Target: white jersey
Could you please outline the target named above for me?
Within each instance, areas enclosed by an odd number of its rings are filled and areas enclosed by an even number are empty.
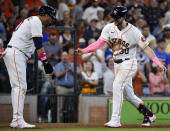
[[[112,45],[113,45],[118,42],[122,42],[122,48],[120,54],[119,54],[116,56],[113,57],[116,59],[126,59],[124,58],[136,59],[136,46],[138,45],[143,49],[149,44],[145,39],[143,35],[141,34],[140,30],[136,28],[136,27],[129,23],[128,24],[124,29],[120,31],[114,24],[115,23],[109,23],[111,24],[107,24],[103,29],[100,38],[101,38],[107,41]]]
[[[25,53],[29,58],[33,52],[34,52],[35,48],[33,41],[33,37],[42,37],[42,24],[40,20],[37,16],[32,16],[26,19],[16,27],[15,31],[13,32],[12,37],[8,45],[12,45],[11,46],[16,48],[20,50]]]

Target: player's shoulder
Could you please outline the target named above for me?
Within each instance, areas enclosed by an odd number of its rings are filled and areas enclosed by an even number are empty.
[[[137,33],[141,33],[141,31],[135,26],[133,24],[127,23],[130,24],[131,27],[133,31]]]
[[[41,24],[41,22],[39,18],[37,17],[39,16],[32,16],[28,18],[27,18],[30,22],[36,24],[34,23]]]
[[[104,28],[107,29],[105,28],[109,29],[114,26],[114,23],[109,23],[105,25]]]

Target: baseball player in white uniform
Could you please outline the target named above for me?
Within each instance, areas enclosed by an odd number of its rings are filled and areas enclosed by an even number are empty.
[[[75,52],[79,55],[90,52],[94,51],[102,46],[107,43],[112,48],[114,55],[115,78],[113,82],[113,107],[112,116],[110,121],[104,124],[104,126],[109,127],[121,127],[120,119],[120,115],[124,96],[128,101],[138,109],[140,113],[144,114],[144,119],[142,125],[145,126],[150,126],[150,123],[156,120],[156,116],[148,109],[145,106],[142,100],[135,95],[133,90],[132,83],[132,78],[135,73],[137,70],[136,50],[136,46],[139,45],[145,52],[152,61],[157,64],[159,68],[164,72],[162,73],[166,72],[166,69],[161,63],[156,56],[153,51],[148,45],[149,44],[145,39],[141,33],[136,27],[129,23],[125,21],[126,16],[127,12],[127,8],[123,6],[118,6],[113,9],[111,16],[113,18],[114,22],[106,25],[103,29],[101,33],[101,35],[98,40],[90,45],[84,49],[82,49],[78,48]]]
[[[32,128],[36,125],[32,125],[25,122],[23,116],[24,102],[25,94],[27,90],[26,75],[26,62],[31,55],[34,51],[36,49],[39,58],[43,63],[46,74],[50,74],[54,71],[52,67],[49,63],[47,59],[46,54],[43,47],[42,46],[42,25],[47,26],[51,23],[53,19],[55,19],[56,12],[55,9],[49,6],[42,6],[39,11],[39,15],[30,17],[24,20],[21,24],[17,26],[8,45],[6,51],[5,49],[4,61],[7,68],[10,80],[10,83],[12,88],[11,95],[12,99],[13,115],[13,119],[10,125],[10,127],[15,128]]]

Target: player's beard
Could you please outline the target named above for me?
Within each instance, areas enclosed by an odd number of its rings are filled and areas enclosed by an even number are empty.
[[[51,24],[47,19],[45,26],[46,27],[50,26]]]
[[[118,22],[117,26],[119,27],[120,26],[124,23],[121,21],[122,22]]]

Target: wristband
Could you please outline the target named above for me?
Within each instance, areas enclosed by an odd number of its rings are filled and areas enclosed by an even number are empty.
[[[47,59],[46,54],[45,52],[41,52],[43,53],[39,53],[38,56],[39,57],[41,61],[43,61]]]
[[[160,65],[161,63],[157,57],[155,56],[156,57],[152,58],[152,60],[155,64]]]

